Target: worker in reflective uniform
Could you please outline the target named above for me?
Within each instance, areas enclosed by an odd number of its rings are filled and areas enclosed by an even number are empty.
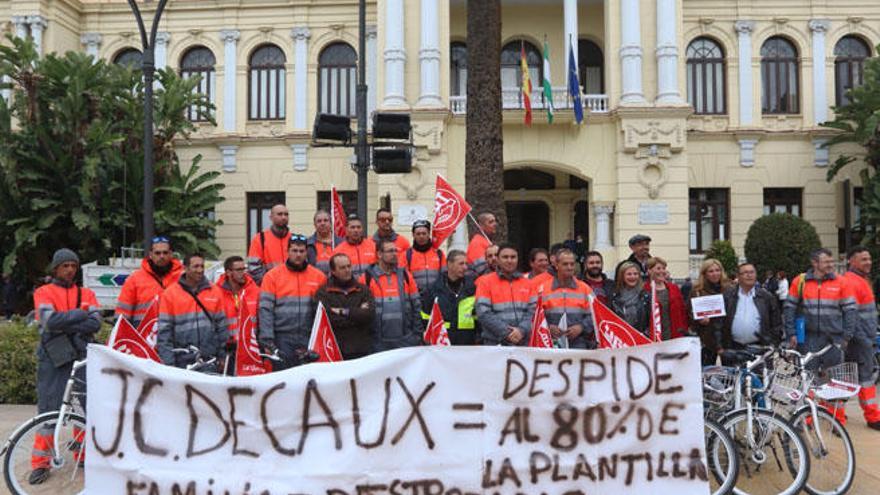
[[[427,323],[436,298],[452,345],[474,345],[479,343],[479,333],[475,317],[475,295],[476,289],[473,277],[467,274],[468,266],[465,252],[458,250],[451,250],[448,256],[445,275],[441,276],[422,296],[422,317]]]

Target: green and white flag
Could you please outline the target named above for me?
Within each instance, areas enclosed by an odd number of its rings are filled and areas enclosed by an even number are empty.
[[[543,61],[543,83],[544,102],[547,113],[548,122],[553,123],[554,109],[552,91],[551,77],[549,55],[549,46],[545,38],[544,42]]]

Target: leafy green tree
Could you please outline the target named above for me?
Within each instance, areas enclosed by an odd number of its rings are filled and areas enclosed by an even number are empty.
[[[820,239],[813,225],[799,217],[786,213],[775,213],[758,218],[749,228],[744,248],[745,254],[749,262],[754,264],[760,276],[769,270],[775,272],[782,269],[789,276],[803,272],[810,266],[809,254],[814,250],[821,247]]]
[[[734,248],[730,241],[722,240],[717,240],[712,243],[710,247],[705,253],[705,259],[715,259],[719,261],[728,275],[735,274],[737,270],[738,262],[738,258]]]
[[[19,279],[32,280],[44,272],[53,251],[63,246],[78,250],[83,260],[105,259],[121,246],[141,244],[142,230],[143,158],[143,83],[140,73],[76,52],[38,56],[31,42],[9,37],[9,46],[0,46],[0,75],[10,76],[13,95],[9,104],[0,99],[0,240],[3,272],[13,271]],[[224,186],[216,182],[217,172],[202,172],[198,166],[201,156],[182,166],[174,149],[173,140],[187,137],[196,127],[185,116],[185,109],[194,104],[212,111],[213,107],[204,95],[194,92],[198,79],[181,79],[174,71],[162,69],[156,75],[161,85],[155,93],[154,141],[156,210],[155,215],[158,231],[180,242],[180,249],[198,249],[215,256],[219,251],[214,241],[214,231],[220,222],[211,213],[223,199],[220,193]]]

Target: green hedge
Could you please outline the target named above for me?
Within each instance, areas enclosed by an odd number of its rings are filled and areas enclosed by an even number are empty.
[[[0,322],[0,379],[0,404],[35,404],[37,399],[36,394],[36,350],[39,339],[37,326],[33,325],[28,325],[24,319],[15,319],[10,322]],[[97,337],[97,342],[105,342],[109,334],[110,327],[105,324]]]

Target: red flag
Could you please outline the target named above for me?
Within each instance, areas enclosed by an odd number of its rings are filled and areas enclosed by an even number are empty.
[[[525,111],[524,116],[524,123],[528,126],[530,126],[532,122],[532,118],[531,97],[532,87],[526,55],[524,48],[524,43],[521,42],[521,58],[520,62],[522,74],[522,86],[521,91],[522,93],[523,107]]]
[[[345,237],[346,233],[346,226],[347,220],[341,199],[335,187],[331,187],[331,220],[333,224],[333,231],[335,236],[340,237]]]
[[[340,349],[336,340],[323,304],[319,302],[313,326],[311,332],[308,348],[319,355],[318,362],[337,362],[343,360]]]
[[[652,279],[651,284],[651,296],[652,306],[651,311],[652,333],[653,339],[656,343],[662,341],[662,321],[660,304],[657,298],[656,287],[656,283]]]
[[[139,335],[154,349],[156,348],[158,327],[159,309],[159,297],[158,295],[154,297],[153,301],[145,313],[136,330]]]
[[[598,300],[594,296],[592,299],[592,312],[599,348],[607,348],[614,349],[642,345],[651,343],[650,339],[634,328]]]
[[[430,345],[449,346],[451,345],[448,334],[440,307],[436,298],[435,298],[427,327],[424,333],[423,338],[425,342]]]
[[[137,357],[152,360],[158,362],[162,362],[154,349],[146,340],[131,324],[127,319],[120,315],[111,333],[107,343],[108,346],[117,351]]]
[[[432,234],[433,247],[438,248],[453,232],[457,226],[468,214],[471,210],[471,207],[460,194],[455,191],[452,187],[442,176],[438,175],[436,180],[435,193],[435,205],[434,209],[435,215],[433,223]]]
[[[529,347],[546,348],[553,348],[553,341],[545,315],[542,302],[542,294],[539,292],[538,297],[537,306],[533,320],[529,343]]]
[[[243,293],[240,300],[239,329],[235,360],[235,376],[248,376],[264,374],[271,371],[271,366],[260,357],[260,348],[257,340],[256,323],[256,314],[252,314],[251,306]]]

